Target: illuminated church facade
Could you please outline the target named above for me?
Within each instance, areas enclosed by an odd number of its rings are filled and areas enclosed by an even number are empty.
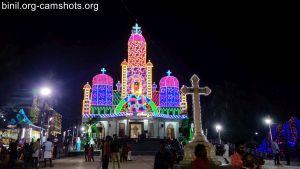
[[[186,95],[180,94],[180,88],[178,79],[174,76],[172,76],[170,71],[167,72],[167,76],[162,77],[158,86],[152,80],[152,73],[153,65],[150,60],[146,60],[147,47],[145,39],[142,34],[141,28],[136,24],[132,29],[131,35],[128,41],[128,58],[121,62],[121,81],[114,81],[112,77],[106,72],[105,68],[101,68],[101,73],[93,77],[91,85],[87,82],[83,87],[84,96],[82,106],[82,122],[86,123],[91,119],[95,119],[95,127],[98,132],[97,137],[102,138],[106,136],[115,134],[119,137],[137,138],[141,134],[145,134],[150,138],[178,138],[180,134],[181,123],[183,119],[187,119],[187,106]]]

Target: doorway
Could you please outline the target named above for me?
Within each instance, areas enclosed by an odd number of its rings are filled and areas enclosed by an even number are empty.
[[[129,123],[130,128],[129,126],[130,132],[129,130],[130,136],[130,138],[138,138],[140,134],[141,135],[144,131],[144,123],[142,122],[133,122]]]

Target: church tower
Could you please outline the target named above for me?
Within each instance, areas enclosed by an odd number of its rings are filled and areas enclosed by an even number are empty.
[[[124,60],[121,64],[122,69],[121,90],[121,99],[125,98],[129,94],[140,95],[144,95],[151,99],[152,97],[152,69],[153,65],[150,61],[146,64],[146,42],[142,34],[141,27],[136,23],[132,28],[131,35],[128,41],[128,61]]]

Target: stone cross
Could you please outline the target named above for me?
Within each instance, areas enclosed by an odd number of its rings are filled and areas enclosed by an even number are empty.
[[[195,140],[199,141],[204,139],[205,140],[206,140],[205,136],[204,136],[202,128],[201,111],[200,99],[200,95],[208,96],[211,92],[211,89],[207,87],[199,87],[199,82],[200,80],[198,76],[194,74],[191,78],[190,80],[192,84],[192,87],[187,87],[183,85],[181,89],[181,92],[184,94],[188,94],[192,95],[193,111],[194,130],[194,133],[193,140]]]

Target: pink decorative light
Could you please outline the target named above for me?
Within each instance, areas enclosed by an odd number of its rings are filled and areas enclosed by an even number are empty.
[[[146,42],[143,36],[141,35],[143,34],[131,34],[130,39],[129,37],[129,42],[138,41]]]
[[[174,87],[179,88],[179,82],[177,78],[173,76],[166,76],[162,78],[159,83],[160,85],[160,87]]]
[[[92,85],[113,85],[113,80],[111,76],[104,74],[99,74],[95,76],[94,76],[92,81]]]

